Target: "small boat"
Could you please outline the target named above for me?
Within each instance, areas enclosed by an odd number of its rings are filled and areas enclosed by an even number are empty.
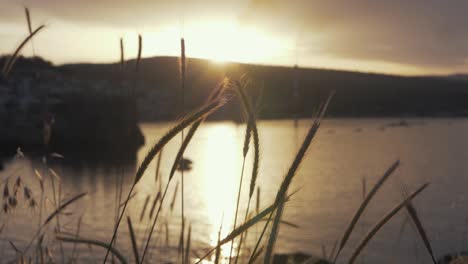
[[[192,169],[192,166],[193,162],[189,159],[183,157],[180,161],[178,166],[177,169],[179,171],[188,171]]]

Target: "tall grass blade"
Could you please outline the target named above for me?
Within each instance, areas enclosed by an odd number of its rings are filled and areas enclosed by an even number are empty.
[[[333,245],[333,247],[330,253],[330,254],[326,259],[330,260],[331,259],[334,257],[336,249],[337,249],[338,241],[337,239]]]
[[[413,221],[421,238],[425,245],[426,249],[431,257],[433,264],[437,264],[436,258],[434,256],[433,250],[431,244],[429,240],[426,232],[421,222],[417,212],[410,200],[405,206],[405,209],[406,207],[408,213]]]
[[[136,72],[140,71],[139,70],[140,62],[141,62],[142,50],[143,46],[142,37],[140,33],[138,36],[138,50],[136,63],[135,68]]]
[[[204,118],[201,119],[193,123],[188,132],[186,136],[183,140],[182,144],[177,153],[172,166],[171,169],[169,176],[170,181],[173,177],[181,160],[182,160],[184,153],[193,137],[203,121],[204,121]],[[209,96],[206,102],[207,103],[212,102],[210,101],[218,100],[223,93],[225,84],[224,80]]]
[[[264,246],[263,246],[261,247],[260,247],[258,251],[252,256],[251,260],[249,260],[249,263],[255,263],[255,262],[258,258],[263,252],[264,250]]]
[[[32,29],[32,22],[30,13],[29,8],[25,7],[25,13],[28,29],[29,34],[32,34],[33,30]],[[31,41],[33,56],[35,56],[35,52],[34,43],[32,39]]]
[[[150,219],[152,219],[154,211],[158,202],[161,197],[161,192],[158,192],[154,200],[150,211],[149,218]]]
[[[270,238],[266,247],[266,251],[265,255],[264,262],[269,264],[272,260],[275,242],[278,234],[279,224],[281,220],[283,207],[282,209],[281,201],[286,198],[286,195],[290,185],[302,161],[305,156],[308,149],[320,126],[321,121],[325,113],[331,99],[333,95],[330,95],[325,103],[321,109],[318,116],[315,119],[305,138],[282,183],[277,193],[275,200],[275,204],[278,204],[278,209],[273,224],[273,228],[270,234]],[[266,226],[270,223],[267,221]]]
[[[28,28],[29,33],[32,34],[33,30],[32,32],[32,25],[30,13],[29,9],[27,7],[23,8],[25,9],[25,13],[27,22]]]
[[[131,187],[119,218],[116,225],[109,245],[112,246],[115,240],[119,226],[126,208],[128,204],[129,199],[132,194],[135,187],[144,174],[149,165],[153,159],[162,149],[167,143],[186,127],[200,119],[201,119],[212,113],[222,106],[226,102],[221,98],[203,106],[197,111],[193,113],[186,116],[181,120],[163,136],[160,139],[150,150],[146,155],[137,170],[136,174],[135,179]],[[103,263],[105,263],[108,257],[109,249],[106,253]],[[144,250],[142,257],[142,262],[145,255],[145,251]],[[150,232],[149,238],[151,238],[151,234]]]
[[[154,145],[146,155],[138,169],[135,177],[134,184],[138,183],[141,178],[146,170],[149,164],[153,159],[169,141],[185,128],[192,124],[194,122],[203,118],[212,113],[222,106],[226,102],[220,98],[219,100],[215,100],[203,106],[197,111],[193,113],[188,115],[178,122],[176,126],[171,129]]]
[[[143,208],[140,215],[140,221],[139,219],[140,223],[142,221],[144,216],[149,202],[150,196],[151,195],[147,195],[147,196],[144,203]]]
[[[181,38],[181,52],[180,61],[181,95],[181,113],[185,112],[185,91],[186,71],[186,63],[185,46],[185,42],[184,38]],[[183,251],[184,243],[184,236],[183,234],[185,230],[185,225],[184,195],[184,170],[180,170],[181,176],[181,217],[182,225],[181,227],[182,231],[181,242],[182,264],[185,264],[184,249]],[[182,130],[181,135],[181,141],[184,142],[184,130]]]
[[[267,244],[266,250],[264,258],[264,264],[269,264],[272,262],[273,258],[274,247],[278,236],[280,223],[284,208],[284,202],[280,203],[277,210],[276,211],[276,215],[272,225],[272,227],[268,243]]]
[[[84,192],[73,197],[66,201],[62,204],[48,216],[43,225],[44,226],[48,224],[52,219],[60,213],[60,212],[71,204],[75,202],[83,197],[88,194],[85,192]]]
[[[123,255],[116,249],[108,244],[105,243],[97,240],[86,239],[80,238],[73,238],[61,236],[56,236],[56,239],[60,241],[71,243],[75,243],[91,245],[98,246],[104,248],[110,249],[110,252],[117,257],[117,258],[122,264],[126,264],[128,263]]]
[[[242,107],[245,113],[247,113],[247,124],[246,133],[244,141],[243,154],[243,161],[240,181],[235,215],[234,228],[236,227],[237,217],[240,199],[241,189],[243,180],[245,161],[249,148],[251,133],[253,134],[254,150],[254,159],[250,184],[249,197],[247,208],[245,214],[244,221],[246,221],[247,217],[250,207],[251,200],[254,193],[259,167],[259,155],[260,151],[258,129],[257,129],[255,113],[245,91],[245,84],[239,83],[241,82],[236,82],[236,90],[239,95]],[[240,253],[241,247],[242,249],[243,236],[241,236],[238,247],[238,252],[235,259],[235,263],[237,264]],[[229,261],[231,261],[231,257],[234,242],[231,245],[231,251]]]
[[[183,242],[184,243],[185,225],[185,218],[181,223],[181,228],[179,237],[178,252],[178,257],[181,256],[182,256],[182,264],[185,261],[183,252],[184,248]]]
[[[184,258],[185,257],[184,263],[190,263],[190,256],[191,240],[191,225],[189,225],[187,241],[186,242]]]
[[[256,205],[256,209],[255,209],[257,214],[258,214],[260,206],[260,188],[258,185],[257,190]]]
[[[249,195],[249,199],[251,199],[254,193],[259,167],[259,156],[260,150],[258,129],[257,129],[255,113],[251,103],[246,94],[244,86],[241,83],[237,82],[236,89],[238,91],[241,102],[244,109],[248,115],[248,122],[247,129],[246,133],[248,133],[250,128],[253,136],[254,150],[254,160],[251,179]],[[247,155],[248,147],[245,146],[248,145],[248,142],[244,142],[244,157]],[[246,141],[251,138],[246,135]]]
[[[123,38],[120,38],[120,68],[123,73],[124,69],[125,59],[124,48],[124,42]]]
[[[338,258],[340,253],[346,244],[359,219],[362,215],[367,206],[372,199],[385,182],[394,171],[399,167],[400,161],[398,160],[392,164],[383,175],[366,196],[366,197],[363,201],[353,217],[340,242],[338,249],[334,258],[333,263],[335,263]]]
[[[75,238],[78,238],[80,233],[81,228],[82,216],[80,216],[78,220],[77,227],[75,235]],[[76,247],[77,244],[74,244],[73,247],[71,255],[71,262],[73,263],[75,259],[79,258],[77,253],[75,257]]]
[[[172,199],[170,205],[170,210],[172,213],[175,203],[175,199],[176,201],[178,191],[179,183],[180,182],[177,182],[175,187]]]
[[[161,149],[158,155],[158,159],[156,164],[155,173],[155,182],[157,183],[159,178],[161,165],[161,161],[163,152],[163,149]]]
[[[136,262],[134,263],[140,263],[140,259],[139,257],[137,243],[135,234],[131,220],[131,219],[128,215],[127,217],[127,221],[130,235],[132,246],[134,257]]]
[[[349,259],[348,264],[353,264],[361,252],[377,232],[397,213],[410,201],[414,198],[426,188],[428,187],[429,183],[426,183],[419,188],[407,198],[402,202],[396,206],[386,215],[370,230],[366,236],[361,242],[357,248],[354,252],[351,258]]]
[[[10,72],[13,66],[17,59],[20,52],[28,42],[32,40],[33,37],[37,34],[43,29],[45,28],[45,25],[41,25],[24,39],[11,56],[9,57],[2,70],[2,75],[6,78]]]
[[[206,254],[195,263],[199,263],[212,253],[214,251],[218,248],[225,244],[229,242],[263,219],[266,216],[275,210],[277,206],[277,204],[273,204],[267,208],[262,211],[258,214],[235,229],[229,234],[226,237],[219,241],[219,243]]]
[[[215,257],[214,264],[219,264],[220,259],[221,249],[222,248],[218,247],[215,252]],[[219,244],[221,240],[222,223],[222,220],[220,226],[218,233],[217,244]]]

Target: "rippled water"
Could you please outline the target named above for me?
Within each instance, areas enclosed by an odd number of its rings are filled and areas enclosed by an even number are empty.
[[[386,126],[396,120],[384,119],[327,119],[323,124],[298,172],[290,191],[299,190],[287,204],[284,219],[295,224],[299,227],[281,226],[277,247],[278,252],[303,252],[320,256],[331,251],[336,240],[340,239],[353,214],[363,199],[363,181],[367,191],[395,160],[401,159],[401,166],[379,192],[352,236],[339,262],[344,262],[368,229],[398,202],[402,200],[402,185],[410,192],[426,182],[432,183],[414,202],[438,256],[466,249],[465,236],[468,218],[468,206],[465,195],[468,184],[468,119],[443,119],[409,120],[409,126]],[[185,174],[185,216],[192,229],[192,258],[201,255],[216,243],[218,230],[223,219],[223,235],[227,234],[232,226],[242,162],[242,150],[245,126],[229,122],[210,122],[203,125],[194,138],[185,155],[193,161],[193,169]],[[111,167],[89,168],[85,165],[72,168],[55,164],[50,166],[61,175],[63,198],[86,190],[89,195],[66,210],[70,215],[60,215],[61,231],[75,234],[78,220],[82,216],[80,236],[109,242],[115,218],[116,179],[123,177],[126,183],[123,193],[126,194],[136,166],[118,165]],[[259,123],[261,150],[261,162],[258,183],[260,187],[260,207],[264,208],[272,202],[281,181],[292,161],[311,122],[303,119],[295,129],[292,121],[263,121]],[[399,240],[399,235],[405,215],[400,214],[387,224],[366,248],[361,261],[365,263],[379,263],[383,260],[399,263],[426,263],[430,261],[412,225],[406,225]],[[1,237],[3,242],[0,251],[5,260],[14,258],[15,253],[8,241],[12,241],[17,248],[23,249],[36,231],[39,219],[38,211],[27,208],[21,198],[17,209],[6,215],[1,213],[0,220],[6,224]],[[178,172],[170,186],[160,223],[167,221],[169,229],[169,246],[166,246],[164,225],[158,226],[149,260],[176,260],[180,227],[180,194],[176,197],[172,214],[169,209],[175,187],[181,176]],[[147,217],[140,223],[140,213],[147,195],[154,198],[159,187],[155,185],[155,165],[153,162],[137,187],[137,195],[132,199],[128,213],[132,217],[138,237],[143,237],[148,223]],[[21,176],[24,182],[32,188],[34,197],[40,200],[40,190],[37,179],[33,175],[35,169],[44,174],[39,163],[26,160],[10,162],[1,173],[1,178]],[[142,159],[152,143],[160,137],[171,124],[141,124],[148,143],[138,152],[138,160]],[[165,183],[180,142],[178,138],[163,150],[161,174]],[[117,247],[132,261],[127,222],[122,221]],[[86,246],[78,246],[77,250],[80,262],[103,259],[104,251],[94,247],[91,252]],[[48,244],[54,258],[60,261],[60,245],[53,240],[53,228],[49,227],[43,244]],[[243,196],[247,197],[253,156],[247,157]],[[49,175],[42,175],[46,178],[47,209],[49,213],[53,210]],[[253,246],[256,231],[261,227],[252,229],[247,245]],[[73,245],[64,243],[66,257],[70,257]],[[244,198],[239,212],[242,218],[248,201]],[[224,247],[223,254],[228,255],[229,247]],[[250,207],[255,209],[255,197]]]

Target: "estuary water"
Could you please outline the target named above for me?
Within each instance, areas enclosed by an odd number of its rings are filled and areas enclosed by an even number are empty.
[[[400,159],[401,164],[373,199],[342,253],[338,263],[344,263],[367,232],[375,223],[404,198],[403,190],[410,193],[428,181],[431,185],[413,201],[438,257],[466,250],[466,236],[468,217],[468,119],[408,119],[404,121],[393,119],[325,119],[297,173],[289,192],[294,194],[286,205],[283,219],[291,224],[282,224],[276,246],[276,252],[300,252],[321,257],[330,255],[336,242],[340,239],[363,198],[391,164]],[[65,200],[81,192],[88,192],[87,196],[68,207],[59,216],[61,233],[65,236],[75,236],[79,225],[79,237],[108,242],[112,234],[120,190],[117,183],[123,179],[122,200],[126,197],[137,166],[151,147],[173,123],[142,123],[141,127],[146,138],[146,145],[139,150],[136,164],[116,164],[112,166],[66,166],[55,160],[46,167],[41,163],[24,158],[10,161],[0,173],[3,185],[8,182],[11,194],[17,176],[32,190],[34,198],[39,204],[41,193],[36,173],[40,174],[45,182],[44,213],[39,220],[40,209],[30,209],[19,190],[18,206],[7,214],[1,212],[0,221],[5,225],[0,235],[2,264],[14,259],[17,253],[12,248],[10,241],[20,250],[24,250],[37,231],[39,225],[54,208],[53,181],[56,194],[61,183],[60,197]],[[192,161],[192,169],[184,172],[184,201],[186,230],[191,229],[191,250],[190,257],[193,262],[215,245],[221,225],[221,238],[232,230],[243,159],[242,150],[246,125],[229,122],[207,122],[201,126],[187,149],[185,157]],[[260,166],[258,180],[260,210],[270,205],[311,124],[312,120],[300,120],[296,126],[292,120],[259,121],[260,147]],[[365,249],[359,259],[358,263],[428,263],[430,259],[412,224],[406,221],[406,213],[402,211],[383,227]],[[164,261],[177,261],[181,221],[181,174],[177,172],[171,182],[146,260],[150,263]],[[131,217],[140,249],[146,236],[152,204],[160,187],[155,181],[156,161],[153,161],[136,188],[125,215]],[[54,261],[61,262],[63,248],[65,260],[74,257],[78,263],[101,262],[105,252],[99,247],[90,248],[86,245],[60,244],[55,239],[57,224],[55,220],[43,228],[45,245]],[[160,175],[164,189],[172,163],[181,141],[179,136],[164,148],[161,158]],[[252,144],[246,159],[238,223],[242,221],[247,207],[253,158]],[[116,248],[132,262],[133,258],[126,217],[121,225]],[[246,240],[246,248],[252,248],[263,223],[251,229]],[[255,212],[257,204],[257,192],[250,203],[250,211]],[[229,245],[222,247],[221,258],[229,256]],[[145,214],[140,222],[141,212],[148,196],[149,202]],[[53,169],[60,177],[53,176],[48,167]],[[35,251],[34,247],[28,250],[30,256]]]

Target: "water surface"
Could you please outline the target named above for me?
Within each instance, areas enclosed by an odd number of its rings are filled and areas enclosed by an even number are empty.
[[[329,254],[336,241],[340,239],[353,214],[363,199],[363,181],[368,190],[394,161],[401,159],[401,166],[375,197],[344,251],[340,262],[344,262],[368,230],[397,203],[403,199],[402,188],[410,192],[427,182],[432,183],[414,202],[438,256],[466,249],[465,237],[468,211],[465,195],[468,184],[468,142],[465,138],[468,133],[468,119],[413,119],[408,121],[409,127],[390,119],[326,119],[323,124],[299,170],[290,191],[299,190],[286,205],[284,219],[295,224],[299,227],[281,226],[277,247],[278,252],[303,252],[316,255]],[[242,162],[242,154],[245,126],[229,122],[208,122],[201,127],[184,155],[193,161],[193,170],[184,173],[185,216],[192,229],[193,259],[205,252],[216,243],[219,226],[223,223],[222,235],[226,235],[232,227]],[[65,161],[56,161],[50,165],[61,177],[64,198],[86,190],[89,195],[66,210],[70,215],[60,215],[61,231],[75,234],[78,220],[82,216],[80,235],[87,238],[109,241],[115,218],[117,180],[123,178],[126,183],[123,192],[124,196],[133,178],[136,164],[115,164],[111,166],[86,166],[86,162],[74,167],[61,165]],[[287,171],[310,125],[311,120],[302,120],[296,128],[293,121],[263,121],[259,123],[261,149],[260,172],[258,178],[260,189],[260,207],[264,208],[272,202],[282,179]],[[405,216],[404,212],[391,220],[369,244],[362,257],[363,263],[379,263],[383,260],[393,260],[397,263],[426,263],[430,261],[421,242],[411,225],[406,225],[400,238],[400,232]],[[181,195],[176,195],[173,211],[169,210],[175,187],[182,177],[177,173],[170,185],[160,223],[168,223],[170,237],[167,246],[165,236],[166,232],[163,224],[157,226],[150,260],[175,260],[181,223],[180,211]],[[27,208],[21,198],[17,209],[0,217],[6,225],[2,235],[2,252],[6,259],[15,257],[8,240],[23,249],[36,230],[39,220],[38,211]],[[132,218],[138,236],[143,237],[148,224],[148,215],[140,222],[140,213],[146,198],[150,194],[152,201],[160,187],[155,185],[155,162],[153,162],[136,188],[137,193],[129,205],[128,215]],[[40,188],[32,170],[37,169],[46,179],[46,197],[47,213],[53,210],[49,175],[45,174],[41,163],[19,160],[8,164],[1,174],[2,179],[19,175],[33,190],[34,198],[40,200]],[[142,159],[152,144],[170,127],[171,123],[145,124],[141,125],[148,143],[138,152],[138,160]],[[163,150],[161,176],[165,184],[180,142],[178,137]],[[243,219],[247,203],[248,191],[253,157],[249,153],[246,163],[240,215]],[[86,246],[78,246],[79,261],[101,260],[105,252],[95,247],[91,252]],[[117,247],[132,260],[126,222],[122,222],[121,231]],[[46,238],[55,259],[60,260],[60,247],[53,239],[53,228],[49,227]],[[252,229],[246,245],[253,246],[256,231],[261,227]],[[64,243],[66,255],[70,256],[73,245]],[[250,208],[254,210],[256,201],[254,196]],[[228,254],[228,248],[224,248],[223,255]]]

